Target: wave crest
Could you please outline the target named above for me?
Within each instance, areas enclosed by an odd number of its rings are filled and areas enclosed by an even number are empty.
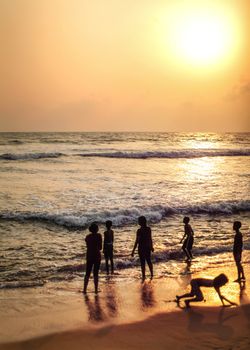
[[[155,158],[168,158],[172,159],[177,158],[193,158],[210,157],[245,156],[250,156],[250,149],[242,150],[244,149],[188,149],[184,150],[176,150],[157,152],[159,151],[135,152],[127,152],[123,151],[117,152],[106,152],[100,153],[96,152],[88,153],[84,153],[78,154],[78,156],[85,157],[93,157],[116,158],[140,159]]]
[[[114,225],[117,226],[132,224],[136,223],[139,215],[145,215],[149,221],[156,223],[169,216],[174,215],[192,215],[196,214],[217,215],[229,215],[234,213],[250,211],[250,200],[243,200],[241,201],[224,201],[212,203],[203,203],[186,206],[169,206],[157,205],[149,207],[145,207],[128,209],[123,209],[112,211],[105,211],[97,213],[86,213],[83,215],[79,214],[59,213],[52,214],[45,212],[14,212],[4,211],[0,212],[0,219],[5,220],[44,222],[55,224],[69,228],[78,228],[85,229],[91,222],[95,221],[99,223],[105,223],[106,220],[112,220]]]
[[[57,152],[53,153],[28,153],[20,154],[8,153],[2,154],[0,155],[0,159],[5,160],[31,160],[35,159],[52,158],[58,158],[64,155],[63,154],[58,152]]]

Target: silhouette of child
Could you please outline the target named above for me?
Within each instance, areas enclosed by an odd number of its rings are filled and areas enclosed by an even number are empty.
[[[240,231],[241,226],[241,222],[239,221],[235,221],[233,224],[233,229],[236,233],[234,237],[233,254],[236,265],[237,266],[238,276],[237,280],[234,282],[240,282],[241,280],[245,280],[245,278],[243,268],[241,263],[243,244],[242,234]]]
[[[184,217],[183,221],[184,225],[184,233],[183,237],[180,242],[181,243],[184,241],[182,248],[187,257],[187,260],[191,260],[193,257],[191,250],[192,250],[193,243],[194,239],[193,237],[194,233],[192,228],[190,224],[189,225],[190,218],[188,217]]]
[[[114,271],[113,255],[113,251],[114,233],[112,229],[111,230],[112,225],[112,221],[108,220],[107,222],[106,220],[106,226],[107,230],[104,233],[104,242],[103,251],[105,259],[106,265],[106,271],[108,275],[109,273],[109,261],[110,259],[111,268],[111,272],[113,275]]]
[[[151,275],[151,280],[153,277],[153,265],[151,261],[151,252],[155,252],[154,251],[151,232],[151,228],[147,226],[147,221],[145,217],[146,216],[140,216],[138,219],[138,223],[140,227],[137,231],[135,243],[131,254],[132,258],[134,256],[134,252],[138,244],[138,252],[140,260],[142,275],[142,279],[144,282],[145,278],[145,263],[147,262]]]
[[[196,302],[204,300],[204,297],[200,287],[214,287],[219,296],[220,299],[223,305],[223,306],[227,306],[224,304],[224,300],[228,302],[228,303],[232,305],[236,305],[238,304],[232,302],[222,295],[220,291],[220,288],[228,282],[228,278],[225,274],[221,274],[219,275],[213,279],[209,279],[201,278],[192,279],[190,283],[191,287],[191,292],[189,293],[184,294],[180,296],[176,296],[176,300],[179,305],[179,301],[183,298],[190,298],[185,300],[185,304],[187,308],[190,307],[190,303],[192,302]]]
[[[101,260],[101,252],[100,252],[102,248],[102,236],[98,232],[99,229],[97,224],[93,223],[89,226],[89,230],[91,233],[86,236],[85,241],[87,246],[86,261],[86,270],[85,274],[84,283],[83,293],[86,295],[89,278],[91,274],[92,268],[93,270],[94,277],[95,293],[98,293],[98,277]]]

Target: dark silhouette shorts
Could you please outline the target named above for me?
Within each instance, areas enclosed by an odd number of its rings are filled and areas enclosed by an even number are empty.
[[[141,264],[145,264],[145,260],[148,263],[152,262],[151,261],[151,250],[147,250],[145,251],[138,251]]]
[[[86,276],[90,276],[90,275],[92,271],[93,268],[93,272],[94,276],[98,276],[101,261],[99,260],[94,260],[90,259],[92,260],[87,260],[86,265]]]
[[[203,294],[197,281],[195,280],[191,280],[191,292],[192,296],[197,296],[195,297],[199,300],[203,300],[204,298]]]
[[[104,256],[106,260],[109,259],[113,259],[113,245],[108,245],[104,247]]]
[[[194,242],[193,236],[186,238],[183,244],[182,249],[184,249],[191,250],[193,245],[193,240]]]

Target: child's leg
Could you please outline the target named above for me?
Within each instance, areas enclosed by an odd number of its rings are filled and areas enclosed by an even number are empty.
[[[114,269],[113,254],[113,245],[110,251],[110,256],[111,270],[112,275],[114,273]]]
[[[86,293],[89,279],[93,265],[93,262],[87,261],[86,264],[86,270],[84,280],[84,284],[83,293]]]
[[[151,259],[150,252],[149,254],[146,258],[147,263],[150,271],[151,277],[152,280],[153,276],[153,265]]]
[[[196,279],[192,279],[194,280],[191,280],[190,285],[191,283],[191,289],[190,293],[187,293],[180,296],[176,296],[177,301],[178,301],[183,298],[187,298],[201,295],[203,296],[198,284],[197,283]]]
[[[238,262],[237,265],[238,273],[238,277],[239,281],[241,279],[245,279],[244,272],[241,262]]]
[[[184,248],[184,251],[187,257],[187,259],[191,260],[191,257],[188,249],[186,248]]]
[[[98,293],[98,277],[100,265],[100,261],[98,261],[94,263],[94,281],[95,289],[95,293]]]
[[[194,296],[195,295],[191,292],[189,293],[187,293],[180,296],[176,296],[176,298],[178,301],[183,298],[186,298]]]
[[[204,300],[204,297],[202,292],[200,288],[200,287],[195,284],[194,284],[191,292],[193,292],[191,293],[195,296],[194,298],[185,300],[186,307],[189,307],[190,303],[193,302],[198,302]]]
[[[140,257],[140,261],[142,274],[142,279],[145,280],[145,256],[141,254],[139,257]]]
[[[203,294],[201,293],[202,294],[195,297],[196,298],[186,299],[185,301],[186,307],[189,307],[190,303],[193,302],[198,302],[204,300]]]
[[[190,257],[190,259],[193,259],[193,257],[191,249],[188,249],[188,253]]]
[[[110,258],[111,266],[111,272],[113,275],[114,272],[114,268],[113,257]]]
[[[188,241],[186,239],[183,244],[182,249],[184,252],[188,260],[189,258],[190,260],[190,256],[188,250],[188,244],[187,246]]]
[[[109,263],[108,258],[106,255],[105,257],[106,271],[107,274],[109,274]]]

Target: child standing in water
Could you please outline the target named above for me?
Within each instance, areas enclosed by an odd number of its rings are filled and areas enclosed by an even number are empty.
[[[220,291],[220,288],[228,282],[228,278],[225,274],[221,274],[219,275],[213,279],[209,279],[201,278],[192,279],[190,283],[191,287],[191,292],[180,296],[176,296],[176,300],[179,305],[179,301],[183,298],[190,298],[185,300],[185,304],[187,308],[190,307],[190,303],[193,302],[198,302],[204,300],[204,297],[200,287],[214,287],[219,296],[220,299],[224,307],[225,305],[224,300],[228,302],[228,303],[232,305],[236,305],[238,304],[232,302],[222,295]]]
[[[233,229],[236,233],[234,239],[233,252],[234,258],[237,268],[238,273],[238,277],[236,281],[234,282],[240,282],[241,280],[245,280],[245,278],[243,268],[241,263],[243,244],[242,234],[240,231],[241,226],[241,222],[239,221],[235,221],[233,225]]]
[[[112,225],[112,221],[108,220],[107,222],[106,220],[106,226],[107,230],[104,233],[104,242],[103,251],[105,259],[106,264],[106,268],[107,276],[109,273],[109,261],[110,259],[111,270],[111,274],[115,273],[114,272],[113,254],[113,250],[114,234],[113,230],[111,229]]]
[[[94,278],[95,292],[97,295],[98,291],[98,277],[101,260],[102,238],[101,234],[97,233],[99,229],[97,224],[93,223],[92,223],[89,228],[90,234],[86,235],[85,241],[87,246],[86,261],[86,270],[85,274],[84,283],[83,293],[86,294],[89,279],[92,269],[93,269]]]
[[[141,215],[138,219],[138,223],[141,227],[137,230],[136,239],[131,255],[133,258],[135,250],[138,244],[138,252],[141,264],[142,278],[143,282],[145,279],[145,263],[147,262],[150,271],[151,277],[152,280],[153,276],[153,265],[151,261],[151,252],[155,252],[154,251],[151,232],[151,228],[147,226],[147,222],[145,217]]]
[[[184,242],[182,248],[187,257],[187,261],[188,259],[189,261],[193,258],[192,251],[191,253],[194,239],[193,237],[194,233],[192,228],[190,224],[189,225],[190,218],[188,217],[184,217],[183,221],[184,225],[184,235],[180,242],[181,244],[184,239]]]

